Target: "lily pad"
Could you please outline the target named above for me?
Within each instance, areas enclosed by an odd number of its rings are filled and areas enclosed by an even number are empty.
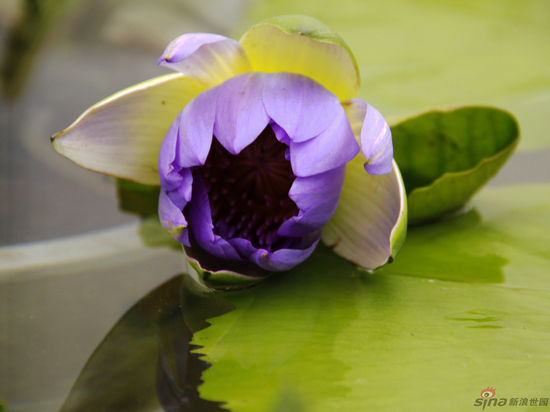
[[[513,152],[519,141],[519,128],[515,119],[509,113],[495,108],[483,107],[463,107],[449,110],[433,110],[402,121],[391,127],[394,145],[394,156],[400,167],[408,196],[409,222],[413,223],[436,218],[462,207],[488,180],[494,176]]]
[[[196,333],[192,343],[205,346],[198,350],[213,367],[204,372],[199,392],[207,400],[227,402],[226,407],[233,411],[263,411],[280,410],[280,405],[291,405],[294,410],[314,411],[369,410],[393,410],[422,411],[431,410],[464,411],[472,407],[484,387],[496,387],[497,398],[547,398],[550,375],[550,324],[546,321],[550,308],[550,292],[548,285],[550,254],[545,246],[550,242],[550,185],[486,189],[477,199],[471,212],[439,224],[411,228],[409,238],[395,262],[370,275],[334,255],[329,249],[321,246],[308,261],[291,272],[272,278],[252,289],[222,295],[237,309],[210,320],[213,325]]]

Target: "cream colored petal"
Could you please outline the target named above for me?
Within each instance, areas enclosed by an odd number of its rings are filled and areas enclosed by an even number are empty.
[[[117,93],[105,99],[86,110],[77,120],[66,129],[52,136],[52,143],[56,151],[72,160],[81,166],[94,171],[146,184],[160,184],[157,167],[159,149],[166,132],[179,111],[192,99],[206,87],[202,84],[179,73],[155,78],[133,86]]]
[[[322,241],[336,253],[358,265],[368,269],[374,269],[383,265],[394,257],[403,243],[406,236],[407,218],[406,197],[403,184],[397,164],[393,161],[393,169],[391,173],[384,175],[371,175],[365,172],[363,166],[364,160],[363,156],[358,156],[347,165],[345,181],[339,204],[333,217],[323,229]]]

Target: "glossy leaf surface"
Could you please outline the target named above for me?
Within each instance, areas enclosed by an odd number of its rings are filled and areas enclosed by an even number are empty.
[[[213,325],[195,335],[194,343],[205,346],[199,350],[213,366],[203,374],[204,383],[198,390],[205,399],[228,401],[227,407],[235,411],[265,411],[275,409],[279,403],[290,402],[305,411],[353,410],[360,404],[375,410],[468,410],[484,387],[496,386],[500,396],[543,397],[547,392],[550,334],[547,314],[550,310],[549,267],[550,192],[548,184],[527,187],[514,186],[487,190],[479,196],[471,212],[440,223],[411,229],[408,240],[394,263],[370,275],[336,257],[328,248],[320,247],[311,259],[288,274],[272,278],[252,289],[224,295],[238,309],[210,321]]]

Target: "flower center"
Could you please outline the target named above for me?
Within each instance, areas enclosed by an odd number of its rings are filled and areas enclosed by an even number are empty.
[[[290,162],[284,157],[288,146],[278,141],[271,127],[267,126],[252,144],[248,146],[237,155],[230,154],[214,137],[209,154],[204,166],[198,169],[207,188],[212,214],[212,219],[215,233],[227,239],[235,237],[249,239],[254,247],[275,250],[284,246],[289,239],[280,237],[276,232],[284,221],[298,214],[298,206],[289,198],[288,193],[295,177],[292,171]]]

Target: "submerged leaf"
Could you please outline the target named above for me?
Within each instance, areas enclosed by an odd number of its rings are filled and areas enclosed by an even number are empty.
[[[391,127],[394,145],[394,156],[401,170],[408,196],[409,222],[415,223],[440,217],[461,207],[489,180],[495,175],[513,152],[519,141],[519,127],[513,116],[507,112],[496,108],[471,106],[447,110],[433,110],[402,121]]]

